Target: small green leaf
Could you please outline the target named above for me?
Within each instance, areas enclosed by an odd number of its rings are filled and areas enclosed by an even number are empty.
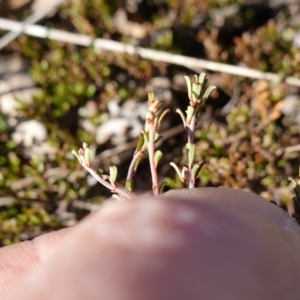
[[[84,161],[89,168],[91,165],[91,164],[93,157],[93,151],[89,148],[86,146],[84,149]]]
[[[184,78],[186,81],[187,86],[188,90],[188,96],[191,101],[192,99],[191,100],[192,95],[192,86],[191,81],[189,77],[190,76],[184,76]]]
[[[191,174],[191,176],[193,179],[195,181],[199,175],[199,173],[205,163],[204,160],[203,162],[195,164],[192,169]]]
[[[84,151],[84,149],[80,148],[77,153],[79,158],[79,160],[81,164],[85,164]]]
[[[145,140],[148,144],[149,142],[149,133],[146,131],[142,129],[142,133],[144,138],[144,142]]]
[[[112,185],[115,186],[116,178],[117,180],[118,171],[116,166],[110,166],[109,169],[109,175],[110,173],[109,179]]]
[[[134,153],[136,153],[141,149],[144,144],[144,134],[140,134],[138,140],[136,148]]]
[[[205,103],[213,91],[217,89],[217,87],[213,85],[210,85],[206,90],[203,96],[203,100]]]
[[[188,106],[187,109],[186,113],[187,115],[186,121],[186,125],[190,124],[191,121],[194,115],[194,107],[190,106]]]
[[[145,153],[141,153],[143,154],[139,155],[134,165],[133,170],[134,174],[133,174],[134,176],[136,172],[139,164],[143,158],[144,158],[146,154]]]
[[[98,168],[97,171],[99,175],[105,174],[104,173],[104,169],[102,168]]]
[[[199,84],[195,83],[193,83],[192,86],[192,97],[193,95],[192,100],[193,102],[197,102],[199,100],[201,91],[201,86]]]
[[[164,180],[160,185],[159,188],[159,194],[162,194],[164,189],[167,184]]]
[[[75,150],[72,150],[71,153],[77,158],[80,163],[81,163],[81,160],[79,156]]]
[[[170,165],[174,168],[178,175],[181,181],[183,181],[183,179],[181,175],[181,173],[178,167],[174,162],[170,162]]]
[[[134,180],[132,179],[127,179],[125,183],[125,187],[129,192],[133,192],[134,184]]]
[[[176,109],[176,111],[180,116],[182,120],[184,126],[186,126],[186,119],[184,114],[180,109]]]
[[[163,153],[159,150],[157,150],[154,155],[154,160],[155,166],[158,166],[158,164],[163,155]]]
[[[187,183],[188,179],[189,181],[189,176],[190,172],[188,168],[185,166],[182,168],[181,175],[181,180],[183,183]]]
[[[203,72],[199,75],[198,82],[200,84],[201,88],[202,89],[205,85],[207,81],[207,74]]]
[[[148,99],[149,101],[153,101],[155,96],[156,95],[152,92],[149,92],[148,95]]]
[[[155,139],[154,137],[155,142],[157,142],[163,137],[157,132],[155,132]]]
[[[159,117],[158,121],[158,125],[159,127],[164,118],[169,112],[170,114],[170,109],[167,109],[163,111]]]

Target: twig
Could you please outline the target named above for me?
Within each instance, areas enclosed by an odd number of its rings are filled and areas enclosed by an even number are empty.
[[[85,163],[82,163],[82,165],[96,180],[108,189],[112,191],[114,193],[116,193],[121,197],[125,199],[132,198],[131,193],[127,191],[124,187],[116,183],[115,182],[115,186],[112,186],[112,184],[106,181],[99,175],[89,166]]]
[[[153,93],[148,93],[148,110],[146,114],[146,120],[144,134],[144,138],[146,142],[145,144],[147,147],[149,159],[151,173],[152,181],[152,188],[154,195],[159,195],[159,183],[157,171],[157,166],[160,159],[156,159],[156,154],[159,154],[160,151],[156,152],[155,147],[156,140],[156,136],[160,123],[159,119],[161,118],[160,114],[161,108],[161,103],[155,98]],[[162,115],[166,115],[163,112]]]
[[[147,147],[145,146],[143,146],[140,150],[135,153],[134,154],[128,170],[127,175],[127,180],[132,180],[136,173],[136,169],[138,164],[140,160],[144,157],[147,150]]]
[[[88,210],[92,212],[92,211],[96,211],[100,208],[100,204],[97,204],[86,202],[82,200],[74,200],[69,204],[74,208],[79,209]]]
[[[0,200],[0,208],[2,207],[13,203],[16,202],[16,199],[12,197],[1,197]]]
[[[284,149],[284,153],[287,154],[289,154],[295,152],[300,152],[300,144],[298,144],[296,145],[288,146]]]
[[[300,86],[300,79],[292,77],[284,77],[274,73],[262,72],[258,70],[216,62],[179,55],[171,54],[166,52],[148,49],[105,39],[99,38],[94,39],[87,35],[71,33],[55,29],[51,29],[37,25],[27,25],[24,29],[24,33],[31,36],[64,42],[87,47],[93,45],[95,49],[140,56],[141,58],[173,64],[187,67],[198,72],[199,70],[204,69],[213,71],[226,73],[238,76],[271,81],[281,81],[293,86]],[[22,23],[2,18],[0,19],[0,29],[18,32],[22,30]]]
[[[82,166],[100,183],[108,189],[111,190],[112,193],[116,193],[119,197],[119,198],[124,199],[132,198],[132,193],[127,190],[126,189],[126,188],[119,184],[115,182],[117,175],[117,168],[113,166],[110,167],[110,176],[104,175],[101,176],[97,174],[97,173],[91,166],[91,164],[93,156],[93,152],[88,146],[86,143],[83,143],[83,148],[80,148],[77,153],[74,149],[72,152],[76,157]],[[109,179],[110,182],[107,182],[106,179]]]
[[[20,22],[21,26],[20,30],[16,31],[12,31],[3,36],[0,40],[0,51],[10,43],[17,38],[25,31],[28,26],[33,24],[36,23],[42,19],[52,10],[56,7],[60,5],[64,0],[54,0],[56,1],[52,1],[47,5],[40,10],[35,12],[21,23]]]

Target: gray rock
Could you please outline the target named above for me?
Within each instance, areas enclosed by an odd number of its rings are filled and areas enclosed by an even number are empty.
[[[0,108],[2,113],[6,116],[8,125],[13,132],[11,136],[14,142],[23,147],[23,152],[26,156],[31,157],[34,155],[41,158],[45,156],[54,156],[55,150],[46,142],[47,136],[47,132],[46,127],[42,123],[35,120],[26,120],[21,116],[19,114],[18,110],[22,104],[20,102],[31,104],[33,97],[39,90],[35,85],[29,73],[28,65],[20,56],[14,55],[10,56],[4,56],[0,58],[0,63],[1,67],[0,72]]]
[[[293,121],[300,125],[300,96],[296,94],[292,94],[287,96],[283,99],[283,105],[281,109],[282,114],[284,115]]]
[[[26,147],[30,147],[34,145],[35,144],[40,144],[46,140],[47,136],[47,131],[45,126],[41,123],[35,120],[27,120],[29,121],[24,121],[19,123],[15,128],[15,132],[12,134],[12,138],[17,144],[21,144],[25,146]]]
[[[139,103],[132,99],[127,100],[122,106],[120,106],[117,99],[112,99],[108,104],[107,109],[108,107],[109,119],[96,129],[96,140],[98,144],[102,144],[109,141],[114,145],[119,145],[126,142],[131,139],[137,138],[141,132],[142,128],[143,128],[148,106],[146,102]]]

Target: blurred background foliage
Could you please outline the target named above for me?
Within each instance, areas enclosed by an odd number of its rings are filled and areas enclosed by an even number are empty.
[[[54,150],[51,155],[39,157],[26,152],[23,145],[13,142],[11,136],[13,132],[4,114],[0,113],[0,196],[3,201],[0,208],[0,246],[32,238],[42,233],[74,224],[89,212],[89,207],[72,205],[76,203],[99,204],[110,196],[109,192],[88,178],[86,173],[70,154],[70,150],[81,146],[84,140],[96,150],[96,168],[102,168],[107,172],[109,164],[117,164],[119,169],[119,181],[123,183],[134,147],[130,136],[122,143],[129,146],[122,151],[113,152],[120,147],[109,140],[101,145],[97,144],[95,129],[110,118],[107,107],[112,99],[118,99],[119,106],[132,99],[139,103],[146,101],[149,84],[154,78],[167,79],[168,87],[154,88],[153,92],[161,94],[164,89],[169,91],[172,100],[165,103],[174,112],[178,106],[184,110],[188,103],[185,86],[182,82],[183,76],[195,74],[195,70],[142,59],[132,56],[103,51],[22,35],[5,49],[3,56],[17,53],[30,63],[30,73],[39,90],[30,103],[17,99],[20,103],[18,117],[42,122],[47,130],[47,141]],[[281,1],[277,6],[268,1],[232,0],[198,0],[176,1],[145,0],[119,1],[98,0],[84,1],[75,0],[64,3],[56,12],[39,23],[44,26],[132,44],[153,49],[237,65],[245,65],[251,68],[282,75],[300,77],[300,51],[292,42],[300,26],[295,20],[300,17],[300,10]],[[299,89],[282,83],[272,83],[219,73],[208,72],[209,84],[217,85],[218,91],[214,93],[200,119],[197,131],[197,160],[206,162],[202,170],[198,186],[217,186],[237,188],[252,191],[291,210],[292,188],[286,178],[297,175],[299,152],[287,151],[292,146],[299,144],[299,120],[295,114],[284,114],[285,97],[296,94],[299,101]],[[183,188],[174,171],[169,166],[170,161],[184,164],[183,153],[186,137],[183,129],[172,133],[171,129],[180,126],[180,118],[174,113],[163,130],[168,138],[159,146],[165,154],[160,167],[160,181],[166,180],[170,188]],[[146,162],[141,165],[136,178],[137,191],[150,190],[149,169]],[[21,18],[25,18],[31,13],[30,8],[22,10]],[[86,121],[93,126],[89,132],[84,125]],[[299,102],[293,111],[300,110]],[[103,152],[108,153],[104,159]]]

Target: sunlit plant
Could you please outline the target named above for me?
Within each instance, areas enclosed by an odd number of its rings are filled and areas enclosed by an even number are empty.
[[[195,75],[195,82],[192,83],[188,76],[184,76],[187,84],[188,92],[188,97],[190,101],[186,111],[186,115],[179,109],[176,110],[181,116],[185,131],[187,132],[187,143],[185,148],[186,150],[187,165],[183,166],[181,172],[179,168],[174,162],[169,163],[176,171],[181,181],[186,184],[189,188],[193,188],[195,186],[196,180],[202,167],[205,162],[194,162],[195,154],[195,130],[199,116],[206,102],[211,94],[216,88],[215,86],[211,85],[204,91],[207,80],[205,73],[201,73],[199,76]]]
[[[152,189],[154,196],[162,193],[165,182],[159,183],[158,170],[158,164],[163,155],[161,151],[156,149],[156,143],[160,140],[161,136],[159,132],[159,128],[166,114],[171,111],[168,109],[163,109],[161,102],[155,98],[154,93],[148,93],[148,109],[146,115],[145,125],[140,134],[132,160],[128,170],[125,186],[123,186],[117,182],[118,171],[116,166],[110,166],[109,171],[109,175],[99,174],[92,168],[93,151],[85,142],[82,147],[76,152],[74,149],[72,152],[84,168],[100,183],[111,191],[115,197],[122,199],[126,199],[133,196],[134,184],[134,177],[137,171],[138,166],[142,159],[148,155],[151,173],[152,183]],[[187,76],[184,77],[186,81],[189,101],[185,115],[180,109],[176,109],[182,119],[185,131],[187,132],[187,143],[185,149],[187,164],[183,166],[181,172],[177,165],[173,162],[169,163],[174,167],[180,179],[189,188],[193,188],[202,166],[205,162],[194,162],[195,154],[195,132],[197,121],[204,106],[209,97],[216,87],[212,85],[205,90],[207,80],[205,72],[198,75],[194,75],[195,83]]]

